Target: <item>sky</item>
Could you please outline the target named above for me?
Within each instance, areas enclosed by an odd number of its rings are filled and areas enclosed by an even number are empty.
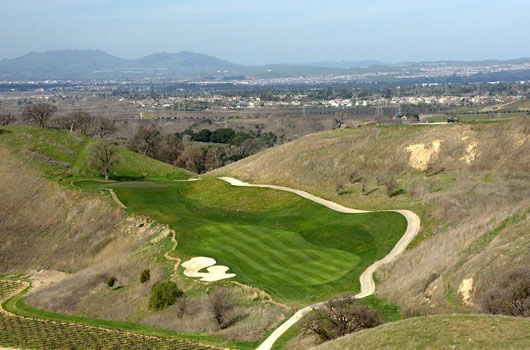
[[[138,58],[156,52],[170,52],[189,51],[204,53],[242,64],[296,63],[326,61],[348,61],[377,60],[390,63],[409,61],[502,59],[530,57],[530,0],[269,0],[126,0],[0,0],[0,58],[13,58],[30,52],[60,49],[99,49],[116,56],[126,58]]]

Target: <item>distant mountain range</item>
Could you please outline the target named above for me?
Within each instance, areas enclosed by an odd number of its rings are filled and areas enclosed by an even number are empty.
[[[116,57],[99,50],[57,50],[44,52],[32,52],[16,58],[0,60],[0,80],[26,80],[67,79],[75,80],[92,79],[132,79],[155,78],[184,78],[188,77],[227,80],[235,78],[283,78],[343,75],[359,77],[360,80],[368,81],[370,76],[384,77],[385,81],[404,79],[419,79],[423,76],[431,78],[436,75],[424,75],[425,67],[445,67],[449,66],[470,67],[484,67],[496,65],[504,65],[506,69],[477,70],[483,80],[502,78],[502,71],[508,72],[511,80],[518,79],[518,70],[510,66],[521,65],[530,67],[530,59],[526,58],[506,61],[492,60],[466,62],[456,61],[422,62],[407,62],[396,64],[389,64],[374,60],[360,61],[346,61],[334,62],[330,61],[296,64],[279,64],[260,66],[249,66],[232,63],[209,55],[184,51],[176,53],[157,53],[138,59],[125,59]],[[445,72],[446,76],[459,76],[460,72],[456,70],[454,74]],[[522,77],[529,77],[526,73]]]
[[[377,66],[390,65],[380,61],[374,60],[366,60],[362,61],[329,61],[317,62],[305,63],[302,65],[314,67],[333,68],[339,68],[344,69],[364,67],[373,66]]]
[[[111,76],[144,75],[173,74],[181,75],[192,74],[206,74],[217,71],[237,68],[242,66],[207,55],[185,51],[173,54],[167,53],[157,53],[138,59],[129,60],[116,57],[99,50],[57,50],[39,53],[34,52],[12,59],[5,59],[0,61],[0,78],[7,79],[72,79]]]

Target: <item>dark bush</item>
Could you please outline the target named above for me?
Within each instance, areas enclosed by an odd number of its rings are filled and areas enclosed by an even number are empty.
[[[107,286],[110,288],[114,286],[117,281],[117,278],[113,276],[109,278],[106,282]]]
[[[143,283],[144,283],[150,280],[150,270],[146,269],[142,271],[140,275],[140,282]]]
[[[148,304],[148,307],[153,310],[161,310],[169,306],[174,304],[177,299],[183,295],[183,293],[178,287],[176,283],[171,281],[166,281],[157,284],[152,288],[151,293]]]
[[[375,309],[365,306],[357,305],[355,301],[352,297],[328,301],[323,307],[316,310],[307,316],[302,325],[303,330],[308,333],[318,336],[321,341],[326,341],[340,337],[350,333],[356,332],[361,330],[378,326],[382,323],[378,313]]]
[[[203,129],[196,133],[192,136],[192,140],[194,141],[203,142],[210,142],[211,134],[212,134],[210,130],[206,129]]]
[[[230,143],[231,140],[236,136],[236,132],[233,130],[229,128],[221,128],[223,129],[218,129],[212,132],[210,138],[210,142],[219,143]]]
[[[484,295],[482,299],[482,307],[484,312],[495,315],[505,315],[523,317],[530,317],[530,268],[517,268],[512,270]]]

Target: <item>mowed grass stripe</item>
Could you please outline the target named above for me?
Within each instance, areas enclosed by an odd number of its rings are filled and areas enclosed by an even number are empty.
[[[294,285],[303,285],[307,283],[305,280],[286,275],[284,271],[274,271],[266,265],[253,260],[250,258],[237,247],[231,247],[226,248],[231,254],[239,259],[246,266],[243,269],[238,263],[238,267],[247,273],[248,278],[257,282],[258,283],[266,281],[271,283],[266,285],[284,284],[285,285],[293,285],[293,281],[298,282]],[[253,271],[248,271],[247,266],[253,267]],[[220,240],[217,242],[225,242]]]
[[[273,255],[281,261],[290,264],[296,261],[295,266],[301,264],[306,266],[309,264],[313,264],[315,261],[311,254],[304,253],[310,250],[302,247],[297,250],[291,248],[293,245],[281,244],[282,242],[273,238],[266,239],[265,236],[271,236],[267,234],[255,235],[250,235],[240,230],[236,229],[232,232],[239,239],[248,243],[249,243],[249,248],[255,250],[252,248],[256,246],[256,250],[265,251]],[[330,268],[323,268],[329,273],[335,273],[337,270]],[[297,233],[287,232],[283,233],[293,236]],[[308,269],[303,268],[303,272]],[[304,242],[304,245],[310,245]],[[325,279],[325,276],[320,276]]]
[[[299,249],[293,249],[293,242],[283,241],[275,237],[282,236],[288,235],[293,236],[298,234],[285,231],[280,234],[272,235],[267,233],[247,234],[238,230],[236,233],[239,239],[244,240],[250,243],[255,243],[260,245],[264,245],[268,247],[267,251],[276,256],[284,261],[292,261],[294,257],[299,259],[294,265],[304,265],[299,268],[306,272],[309,266],[314,268],[314,274],[318,275],[323,280],[329,280],[329,274],[335,275],[339,273],[342,275],[344,270],[348,270],[352,267],[336,258],[336,252],[329,249],[318,254],[313,254],[318,250],[310,244],[304,241],[298,244]],[[350,254],[344,252],[342,259],[347,260]],[[299,247],[302,244],[309,248]],[[256,229],[251,231],[255,233]],[[343,252],[337,251],[339,254]],[[317,259],[315,259],[315,255],[317,255]],[[341,262],[338,264],[334,263]]]
[[[282,284],[290,284],[290,277],[281,272],[277,272],[271,271],[275,268],[269,266],[268,263],[259,256],[255,256],[254,254],[246,252],[245,249],[235,245],[233,241],[231,241],[229,237],[217,236],[208,238],[214,246],[224,246],[224,250],[229,252],[240,261],[243,262],[243,265],[237,264],[239,268],[248,272],[248,267],[252,268],[254,273],[248,274],[254,277],[256,270],[258,278],[252,278],[255,279],[264,279],[274,284],[278,284],[280,278]],[[268,277],[273,274],[274,278]],[[303,284],[303,281],[299,282]]]
[[[319,284],[321,281],[308,274],[306,270],[296,270],[292,268],[292,262],[287,261],[285,265],[278,264],[270,259],[263,258],[264,252],[257,249],[249,249],[248,246],[228,237],[219,236],[210,238],[217,243],[226,247],[232,247],[231,251],[235,254],[234,249],[239,252],[239,256],[241,260],[266,275],[274,275],[283,280],[285,284],[293,284],[292,279],[296,280],[298,284],[302,285],[307,284]]]
[[[282,251],[295,251],[286,245],[284,246],[276,246],[277,250],[274,246],[267,244],[262,241],[242,232],[235,227],[227,225],[219,225],[220,229],[229,231],[228,234],[223,235],[223,237],[230,236],[239,240],[249,244],[244,247],[256,254],[260,254],[267,253],[275,256],[280,262],[279,266],[289,266],[289,270],[296,271],[306,276],[309,267],[310,268],[313,266],[322,270],[327,270],[327,272],[317,270],[313,272],[313,275],[317,275],[320,284],[324,280],[330,280],[329,274],[336,275],[338,271],[342,272],[343,269],[337,270],[330,269],[326,267],[325,262],[320,263],[314,260],[310,254],[303,254],[304,250],[300,250],[298,255],[302,256],[298,262],[293,256],[286,253],[282,253]],[[209,230],[217,230],[212,227],[208,227]],[[287,233],[291,235],[295,235],[295,233]],[[308,243],[302,242],[306,245],[310,246]]]
[[[232,237],[228,244],[237,245],[242,250],[249,254],[256,257],[260,257],[265,253],[274,255],[279,259],[278,263],[261,259],[267,266],[272,267],[279,271],[284,271],[288,270],[290,274],[294,274],[304,279],[306,283],[317,284],[325,283],[341,277],[349,271],[349,269],[338,269],[336,270],[330,269],[326,266],[327,262],[313,260],[309,254],[304,255],[305,259],[298,261],[287,255],[283,257],[278,254],[278,251],[258,240],[252,239],[243,233],[240,233],[237,237],[233,237],[233,233],[238,231],[235,228],[230,230],[231,234],[223,234],[223,230],[231,228],[225,226],[218,230],[216,224],[216,228],[209,226],[205,228],[212,232],[219,232],[223,238],[228,237]],[[247,245],[241,245],[242,241],[248,243]],[[327,259],[332,259],[330,254]],[[308,271],[311,271],[310,275]]]
[[[348,262],[350,257],[356,257],[356,255],[347,252],[329,248],[322,250],[318,250],[316,246],[304,241],[307,246],[312,248],[308,249],[327,262],[321,266],[326,266],[325,269],[331,272],[339,270],[348,269],[352,269],[352,264]],[[274,235],[274,237],[269,234],[260,234],[259,228],[248,226],[242,226],[252,234],[252,237],[259,236],[261,240],[266,240],[270,245],[289,252],[289,254],[295,255],[302,259],[308,258],[314,260],[312,256],[308,254],[293,248],[293,247],[298,245],[294,242],[287,240],[285,236],[281,234]],[[341,255],[341,259],[336,258],[337,254]],[[300,240],[304,240],[300,236]],[[329,254],[332,250],[333,254]]]
[[[316,283],[319,281],[308,275],[303,271],[295,271],[287,267],[288,266],[278,264],[263,258],[264,252],[260,252],[256,250],[252,251],[246,246],[224,237],[218,237],[216,238],[211,238],[218,244],[230,247],[232,253],[239,256],[242,261],[260,272],[260,278],[263,276],[272,275],[282,280],[282,283],[288,284],[292,284],[294,279],[299,285]]]

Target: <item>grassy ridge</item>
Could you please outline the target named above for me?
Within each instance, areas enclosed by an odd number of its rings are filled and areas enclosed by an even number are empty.
[[[376,350],[406,350],[411,349],[434,350],[443,349],[466,350],[481,350],[486,349],[509,350],[530,349],[530,320],[520,318],[497,316],[473,315],[440,315],[434,316],[413,318],[391,323],[378,327],[349,335],[324,344],[315,349],[320,350],[346,350],[351,349]]]
[[[65,178],[94,177],[101,175],[89,165],[88,160],[90,153],[90,145],[97,139],[66,131],[28,126],[8,126],[1,128],[0,142],[6,145],[20,155],[31,160],[36,167],[49,178],[56,180],[60,180]],[[170,178],[168,179],[185,179],[190,177],[190,173],[181,169],[175,168],[170,165],[144,156],[122,147],[119,151],[120,162],[111,169],[111,177],[117,179]]]
[[[400,238],[406,228],[406,220],[399,214],[390,212],[359,214],[353,215],[336,212],[292,194],[274,190],[255,188],[237,188],[216,179],[207,179],[194,183],[176,183],[166,182],[150,185],[135,182],[108,184],[78,182],[79,186],[113,187],[121,201],[131,210],[151,217],[161,223],[168,224],[176,230],[179,244],[176,254],[185,259],[197,256],[207,256],[215,258],[219,264],[229,266],[232,272],[237,274],[236,280],[265,290],[278,300],[296,305],[302,305],[346,292],[353,292],[359,289],[358,277],[367,266],[386,255]]]

